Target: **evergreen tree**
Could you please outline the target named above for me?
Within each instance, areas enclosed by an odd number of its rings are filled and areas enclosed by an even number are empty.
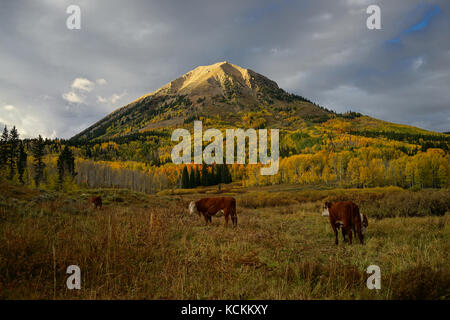
[[[67,174],[72,178],[76,176],[74,160],[75,160],[73,153],[67,145],[66,145],[60,154],[58,158],[57,163],[58,175],[60,184],[62,184],[65,175]]]
[[[17,164],[18,153],[19,141],[19,135],[15,126],[14,126],[9,133],[8,150],[7,160],[9,169],[9,179],[12,180],[14,176]]]
[[[222,168],[222,175],[221,180],[223,183],[227,183],[227,184],[232,182],[232,178],[229,170],[228,165],[224,164]]]
[[[1,137],[0,140],[0,172],[7,164],[7,157],[9,153],[8,148],[9,137],[9,133],[7,129],[7,126],[5,126]]]
[[[202,184],[201,180],[200,171],[196,166],[195,171],[195,186],[200,186]]]
[[[208,180],[210,187],[211,185],[215,185],[217,184],[216,179],[216,166],[215,164],[211,166],[211,171],[208,178],[209,178]]]
[[[208,178],[208,173],[207,166],[204,164],[202,164],[201,175],[201,185],[204,186],[208,186],[209,179]]]
[[[195,176],[194,167],[192,167],[190,171],[189,180],[189,188],[194,188],[196,187],[195,180]]]
[[[215,179],[218,184],[225,182],[222,179],[223,166],[225,165],[221,164],[218,164],[220,165],[217,165],[216,177]]]
[[[182,187],[183,189],[188,188],[190,187],[189,174],[187,168],[187,166],[185,165],[182,172]]]
[[[37,188],[38,187],[42,181],[44,177],[44,172],[45,164],[43,163],[43,159],[45,146],[44,141],[41,136],[40,134],[39,136],[36,140],[35,138],[32,148],[32,152],[34,159],[34,165],[33,163],[35,173],[34,174],[34,180]]]
[[[25,151],[24,144],[22,141],[19,145],[18,158],[17,164],[17,168],[19,176],[19,179],[20,183],[24,184],[23,175],[25,170],[27,166],[27,154]]]

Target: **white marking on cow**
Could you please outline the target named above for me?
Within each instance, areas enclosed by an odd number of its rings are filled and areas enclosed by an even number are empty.
[[[216,214],[215,217],[222,217],[224,214],[224,210],[223,209],[219,210]]]
[[[361,233],[364,235],[367,229],[366,225],[365,227],[364,224],[364,218],[362,213],[360,213],[361,221]]]
[[[189,209],[189,214],[192,215],[194,213],[200,214],[199,213],[197,209],[194,201],[191,201],[189,204],[188,211]],[[221,209],[213,216],[218,217],[222,217],[224,215],[224,211],[225,210]],[[209,215],[212,216],[214,215]]]
[[[197,209],[194,201],[191,201],[189,204],[189,214],[191,215],[196,212],[197,214],[198,212],[198,210]]]

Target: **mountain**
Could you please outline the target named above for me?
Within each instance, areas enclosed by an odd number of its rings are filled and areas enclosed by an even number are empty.
[[[277,83],[251,70],[242,68],[225,61],[207,66],[200,66],[180,77],[170,82],[152,93],[145,95],[112,113],[72,138],[73,141],[80,140],[103,140],[151,130],[185,125],[197,119],[208,119],[217,126],[250,127],[290,127],[294,124],[301,125],[303,121],[323,122],[332,117],[333,113],[312,103],[308,100],[300,96],[288,93],[278,87]]]
[[[446,152],[450,151],[450,136],[406,125],[391,123],[353,112],[340,114],[319,106],[301,96],[289,93],[278,87],[277,83],[258,73],[226,62],[221,62],[208,66],[200,66],[149,94],[145,95],[118,109],[69,140],[72,145],[83,147],[86,156],[101,160],[130,160],[157,163],[169,161],[173,144],[170,139],[173,129],[181,127],[193,130],[193,120],[202,120],[204,129],[211,127],[220,129],[231,128],[280,128],[280,155],[284,157],[292,155],[308,153],[313,154],[320,150],[358,152],[369,146],[374,146],[383,152],[398,157],[400,153],[410,155],[432,148],[440,148]]]

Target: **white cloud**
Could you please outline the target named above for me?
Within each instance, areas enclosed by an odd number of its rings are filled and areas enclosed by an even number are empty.
[[[17,109],[12,105],[5,105],[3,108],[7,111],[11,111]]]
[[[53,130],[49,137],[50,139],[54,139],[58,137],[57,136],[56,130]]]
[[[105,79],[101,78],[99,79],[97,79],[96,82],[97,84],[102,85],[106,85],[107,83],[107,81]]]
[[[333,16],[331,15],[333,14],[328,13],[324,13],[319,15],[316,17],[316,20],[322,21],[326,21],[331,20]]]
[[[347,5],[352,6],[363,6],[371,4],[375,1],[372,0],[348,0],[346,1]]]
[[[115,103],[123,97],[125,96],[125,93],[120,94],[122,95],[117,94],[113,94],[111,97],[111,102],[114,103]]]
[[[319,40],[328,39],[332,38],[335,34],[334,32],[315,32],[311,34],[311,37],[316,40]]]
[[[84,98],[75,93],[76,92],[71,91],[70,92],[64,93],[62,96],[65,100],[71,103],[82,103],[84,102]]]
[[[414,70],[418,70],[424,63],[424,59],[421,57],[418,58],[413,61],[413,68]]]
[[[116,94],[116,93],[112,95],[108,98],[103,97],[101,96],[97,96],[97,102],[107,104],[109,103],[114,104],[117,102],[126,95],[126,92],[125,92],[121,94]]]
[[[97,102],[103,103],[107,103],[108,101],[108,99],[101,96],[97,96]]]
[[[74,90],[75,89],[82,91],[86,91],[89,92],[93,90],[95,85],[93,82],[85,78],[76,78],[73,82],[71,86]]]
[[[14,112],[9,112],[4,114],[5,117],[0,117],[0,127],[2,130],[4,125],[8,126],[8,129],[10,129],[14,126],[16,127],[21,138],[30,138],[34,137],[38,134],[41,134],[44,138],[49,137],[56,137],[56,132],[52,133],[49,130],[49,124],[42,120],[39,115],[30,114],[34,111],[27,110],[26,113],[22,111],[15,107]],[[31,110],[36,109],[32,108]]]

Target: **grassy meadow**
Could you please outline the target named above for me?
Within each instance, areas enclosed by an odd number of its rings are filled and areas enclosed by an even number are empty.
[[[119,189],[86,189],[65,193],[39,191],[2,183],[0,189],[0,299],[450,299],[450,272],[449,263],[450,241],[449,190],[406,191],[396,188],[333,190],[306,189],[289,185],[244,189],[237,184],[225,185],[219,190],[215,187],[168,191],[150,195]],[[343,243],[341,234],[339,246],[334,245],[334,235],[327,219],[319,214],[324,199],[345,199],[354,199],[370,219],[364,245]],[[236,196],[238,207],[238,228],[224,227],[224,218],[213,218],[213,225],[207,227],[199,216],[188,216],[187,207],[190,200],[219,194]],[[67,290],[66,285],[66,268],[73,264],[80,266],[82,278],[81,290]],[[366,267],[377,264],[381,269],[381,290],[369,290],[366,286]],[[102,195],[104,205],[101,210],[94,210],[88,200],[94,195]]]

